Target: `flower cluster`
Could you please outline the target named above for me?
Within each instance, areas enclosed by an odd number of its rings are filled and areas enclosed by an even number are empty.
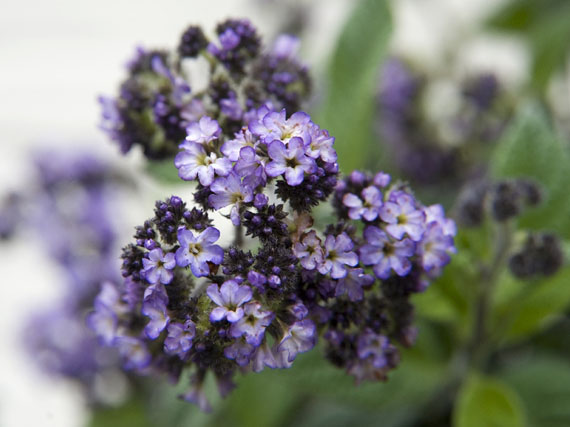
[[[65,287],[61,299],[52,301],[49,306],[35,311],[27,322],[23,333],[24,343],[36,363],[47,372],[76,380],[82,384],[88,398],[99,402],[106,399],[100,395],[102,380],[109,372],[118,375],[118,358],[114,351],[98,346],[97,338],[85,325],[85,311],[91,306],[102,280],[114,280],[118,278],[116,258],[117,244],[115,219],[116,214],[115,197],[118,186],[118,174],[100,159],[88,153],[50,150],[45,150],[38,153],[35,159],[36,177],[31,185],[27,185],[25,190],[8,198],[12,210],[16,209],[17,215],[11,215],[14,224],[36,234],[43,249],[61,270]]]
[[[201,388],[208,371],[213,372],[223,395],[231,389],[233,372],[290,367],[297,355],[313,348],[320,333],[326,338],[328,358],[361,381],[384,379],[388,370],[396,366],[399,354],[393,340],[409,345],[414,341],[413,309],[408,296],[425,289],[431,279],[438,275],[454,250],[455,224],[444,216],[441,206],[423,207],[404,184],[390,184],[390,176],[381,172],[373,177],[357,171],[339,182],[333,136],[316,125],[305,112],[287,113],[263,107],[255,110],[255,116],[228,140],[216,119],[205,116],[187,126],[188,134],[174,162],[182,179],[199,183],[193,197],[202,207],[189,209],[177,195],[156,203],[155,216],[136,229],[134,242],[123,249],[123,284],[105,284],[88,322],[106,344],[118,347],[127,367],[141,372],[162,371],[177,379],[184,368],[193,370],[191,389],[182,397],[206,409],[210,408]],[[219,244],[220,232],[209,220],[208,211],[220,211],[228,216],[236,231],[236,244],[224,249]],[[312,208],[333,194],[338,221],[321,230],[313,226]],[[362,233],[354,222],[365,225]]]
[[[467,185],[459,195],[455,209],[455,215],[461,226],[468,227],[476,227],[482,225],[488,217],[501,226],[507,225],[528,209],[539,205],[543,198],[542,191],[538,183],[528,178],[518,178],[498,181],[493,183],[485,182],[478,182]],[[509,256],[509,270],[516,277],[520,279],[530,279],[553,275],[560,269],[564,262],[564,254],[559,236],[549,232],[537,232],[525,230],[519,230],[523,240],[513,242],[507,249]]]
[[[307,68],[295,57],[299,42],[295,37],[284,35],[277,38],[273,47],[265,52],[256,30],[249,21],[229,19],[216,27],[217,40],[209,41],[200,27],[191,26],[183,33],[176,51],[138,49],[135,57],[128,64],[128,77],[121,85],[117,98],[101,97],[100,102],[103,108],[102,129],[119,145],[122,152],[126,153],[135,145],[142,146],[145,156],[152,159],[168,158],[176,154],[178,145],[185,139],[187,126],[204,116],[216,119],[225,135],[232,137],[251,116],[253,111],[266,103],[278,110],[285,108],[290,111],[297,111],[310,92],[311,83]],[[192,67],[200,66],[200,60],[210,65],[207,88],[197,90],[192,88],[189,77]]]
[[[485,154],[493,143],[500,137],[510,115],[509,103],[495,75],[488,73],[482,73],[454,86],[449,84],[449,78],[444,85],[435,77],[419,73],[403,61],[396,58],[390,58],[383,66],[378,97],[378,109],[380,117],[378,132],[391,149],[393,157],[401,172],[418,183],[431,184],[451,179],[461,181],[481,173],[485,160]],[[438,105],[442,105],[441,96],[451,97],[445,105],[455,106],[453,111],[442,111],[432,118],[429,113],[438,108],[424,108],[431,98],[438,99]]]

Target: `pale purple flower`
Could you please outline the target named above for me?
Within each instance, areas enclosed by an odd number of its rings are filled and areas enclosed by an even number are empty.
[[[206,114],[206,110],[203,103],[200,99],[196,98],[192,98],[189,102],[182,106],[180,110],[180,116],[183,122],[187,127],[190,123],[198,121],[200,118]]]
[[[209,186],[213,182],[215,175],[222,176],[226,176],[230,171],[232,167],[231,161],[224,157],[218,158],[214,152],[208,154],[202,145],[194,142],[183,142],[180,146],[183,150],[176,155],[174,162],[175,166],[178,170],[179,177],[184,180],[189,181],[195,180],[198,177],[200,183],[205,186]]]
[[[255,301],[246,303],[243,307],[243,317],[235,323],[233,323],[230,329],[230,335],[235,338],[241,337],[243,335],[247,343],[257,347],[263,339],[266,327],[272,322],[274,315],[271,311],[263,311],[261,306],[262,305]]]
[[[415,244],[409,239],[393,242],[384,231],[374,226],[369,226],[364,231],[364,237],[368,244],[364,245],[360,248],[360,260],[365,265],[373,265],[373,270],[377,277],[381,279],[385,279],[389,277],[391,269],[393,270],[400,276],[405,276],[411,269],[412,265],[408,257],[414,256]]]
[[[213,119],[208,116],[202,116],[198,122],[194,122],[189,125],[186,130],[187,134],[186,141],[191,142],[202,144],[206,144],[213,140],[217,139],[221,133],[221,129],[217,121]]]
[[[251,147],[256,148],[259,142],[247,128],[235,134],[235,138],[224,143],[221,148],[221,152],[228,158],[232,161],[237,161],[240,156],[240,150],[244,147]]]
[[[252,188],[254,188],[260,185],[265,185],[267,178],[264,166],[264,162],[256,153],[255,148],[248,146],[240,148],[239,156],[234,168],[235,172],[241,177],[245,177],[244,182]]]
[[[156,339],[166,327],[170,319],[166,312],[166,304],[162,297],[155,294],[147,298],[143,301],[141,313],[150,319],[144,330],[147,337],[152,340]]]
[[[289,34],[280,34],[276,39],[273,45],[271,52],[275,57],[282,59],[294,59],[298,51],[300,44],[299,38]]]
[[[210,315],[210,321],[215,322],[220,321],[225,318],[232,323],[239,321],[244,315],[243,304],[251,300],[252,296],[251,288],[245,285],[241,286],[234,280],[226,280],[219,289],[218,284],[211,284],[207,289],[207,294],[210,298],[218,307],[214,308]]]
[[[111,345],[117,334],[118,318],[117,314],[127,309],[120,301],[120,293],[114,284],[110,282],[104,282],[101,287],[101,290],[95,299],[94,304],[95,310],[88,315],[86,321],[90,329],[94,331],[100,340],[106,345]]]
[[[415,203],[413,196],[402,191],[393,191],[390,195],[389,199],[380,209],[380,216],[383,221],[387,223],[386,231],[395,238],[399,240],[407,233],[412,240],[417,242],[421,239],[425,228],[425,214],[421,209],[417,209]]]
[[[269,112],[260,120],[254,120],[249,123],[249,129],[252,133],[260,138],[264,143],[268,144],[275,140],[278,140],[287,145],[292,138],[300,138],[303,142],[308,144],[310,140],[309,130],[310,116],[303,112],[296,112],[288,119],[286,119],[286,113],[284,109],[280,112]]]
[[[196,236],[189,230],[183,227],[180,227],[177,234],[180,247],[175,254],[176,261],[179,266],[184,267],[190,265],[193,274],[197,277],[207,276],[210,272],[208,262],[219,265],[223,260],[224,252],[222,247],[212,244],[219,239],[220,233],[215,227],[209,227],[205,230]]]
[[[330,273],[333,279],[338,279],[346,276],[347,272],[346,266],[355,267],[358,263],[358,256],[352,250],[354,246],[353,242],[347,234],[344,232],[337,236],[331,235],[327,235],[325,242],[325,261],[318,267],[318,271],[322,274]]]
[[[343,198],[343,204],[349,208],[349,212],[348,214],[351,219],[356,220],[363,218],[367,221],[373,221],[379,216],[380,209],[383,204],[382,197],[382,193],[375,186],[370,186],[363,189],[361,193],[362,199],[354,194],[350,193],[345,194]]]
[[[431,222],[428,226],[426,231],[422,239],[418,244],[417,252],[421,258],[421,262],[423,267],[426,272],[430,272],[432,270],[439,271],[440,268],[446,265],[450,262],[450,253],[455,252],[454,242],[452,237],[444,232],[444,229],[436,222]]]
[[[308,270],[313,270],[324,262],[324,251],[321,243],[321,239],[317,236],[316,231],[312,230],[303,236],[300,242],[295,243],[293,250],[295,256],[299,259],[302,266]]]
[[[208,413],[212,411],[212,408],[203,390],[203,383],[201,380],[197,380],[196,376],[192,377],[190,389],[185,393],[179,396],[184,400],[190,403],[197,405],[201,411]]]
[[[306,148],[306,155],[314,159],[321,158],[324,162],[331,163],[335,163],[337,160],[337,153],[333,146],[335,138],[331,136],[327,130],[321,128],[315,124],[311,124],[310,129],[310,143]]]
[[[354,268],[349,270],[348,274],[343,278],[338,281],[336,288],[335,296],[338,297],[342,295],[347,294],[350,301],[359,301],[363,299],[364,295],[364,288],[370,287],[374,281],[374,279],[371,275],[365,274],[363,268]]]
[[[272,161],[266,165],[265,170],[268,176],[275,177],[284,174],[287,182],[290,186],[300,185],[303,181],[305,173],[314,173],[316,170],[316,164],[314,160],[306,156],[304,144],[302,139],[296,137],[291,139],[287,147],[279,140],[272,141],[268,147],[268,153]]]
[[[117,346],[119,353],[124,361],[124,368],[128,370],[141,370],[147,367],[151,361],[151,356],[144,342],[140,339],[128,336],[121,336],[116,339],[115,343]]]
[[[161,248],[152,249],[148,254],[148,259],[143,257],[143,275],[148,282],[152,284],[158,283],[167,284],[171,282],[173,277],[173,270],[176,265],[175,257],[173,253],[168,253],[164,254]]]
[[[382,188],[387,187],[391,180],[391,179],[390,175],[383,172],[379,172],[374,176],[373,181],[374,185],[375,185]]]
[[[241,119],[243,114],[243,111],[239,102],[234,96],[232,97],[220,100],[220,108],[222,113],[231,119],[237,121]]]
[[[249,364],[255,350],[255,346],[248,343],[241,339],[239,339],[229,346],[224,349],[224,354],[226,358],[233,360],[240,366],[245,366]]]
[[[437,223],[441,228],[444,235],[451,236],[455,236],[457,232],[456,224],[452,219],[446,218],[443,207],[439,204],[435,204],[428,207],[424,207],[425,221],[428,225],[433,222]]]
[[[232,205],[230,216],[232,223],[236,226],[240,224],[240,217],[239,210],[242,203],[250,203],[253,199],[253,192],[250,186],[244,184],[239,176],[234,173],[230,173],[227,177],[216,179],[211,186],[210,189],[214,194],[210,195],[208,200],[210,204],[214,209],[218,210],[228,205]]]
[[[164,342],[164,349],[167,354],[174,355],[178,355],[181,359],[185,357],[187,353],[191,348],[193,339],[196,331],[195,325],[191,320],[187,320],[183,324],[176,322],[171,322],[167,327],[168,335]]]
[[[293,362],[297,354],[311,350],[314,346],[316,342],[316,328],[314,323],[310,319],[305,319],[294,323],[289,327],[285,335],[281,340],[277,348],[279,352],[286,356],[289,363]]]
[[[176,105],[181,105],[185,96],[191,92],[191,88],[185,80],[185,79],[178,75],[175,75],[171,69],[164,62],[160,55],[154,55],[151,60],[151,65],[154,72],[161,75],[169,80],[172,86],[172,97]]]
[[[388,361],[386,357],[386,352],[389,347],[389,341],[387,337],[376,333],[369,329],[367,329],[359,335],[357,342],[357,352],[360,359],[370,359],[374,367],[379,368],[385,367]]]
[[[272,369],[276,369],[278,365],[274,355],[273,350],[269,346],[266,339],[256,350],[251,358],[251,367],[254,372],[261,372],[266,366]]]

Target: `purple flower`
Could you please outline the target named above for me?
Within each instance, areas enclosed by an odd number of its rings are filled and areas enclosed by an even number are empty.
[[[268,153],[272,161],[266,165],[265,170],[267,174],[272,177],[276,177],[284,174],[288,184],[291,186],[296,186],[303,182],[305,173],[314,173],[316,170],[316,165],[314,160],[306,156],[303,139],[296,137],[291,139],[287,147],[279,140],[272,141],[268,147]]]
[[[414,197],[402,191],[393,191],[390,195],[389,200],[380,208],[380,218],[388,224],[386,228],[387,232],[395,238],[399,240],[407,233],[413,241],[419,241],[421,238],[425,229],[425,215],[423,211],[416,208]]]
[[[255,149],[252,147],[246,146],[240,149],[238,161],[236,163],[234,169],[241,177],[245,177],[244,182],[252,188],[254,188],[260,185],[265,185],[267,178],[264,166],[264,161],[257,155]]]
[[[173,253],[164,254],[161,248],[152,249],[148,254],[148,259],[143,257],[143,273],[146,280],[152,284],[158,283],[167,284],[171,282],[173,277],[172,269],[176,266],[176,261]]]
[[[383,172],[379,172],[374,176],[373,181],[374,185],[375,185],[382,188],[387,187],[390,182],[391,178],[390,175]]]
[[[143,301],[141,313],[151,319],[145,327],[145,335],[152,340],[156,339],[166,327],[169,321],[169,317],[166,312],[166,304],[163,298],[158,294],[154,293]]]
[[[272,54],[276,57],[282,59],[294,59],[296,55],[299,48],[300,42],[298,38],[292,35],[286,34],[280,34],[276,39],[273,45],[272,50]]]
[[[448,264],[450,260],[450,253],[454,253],[455,249],[453,239],[450,235],[445,234],[444,230],[437,222],[431,222],[428,227],[422,239],[418,244],[418,254],[420,255],[423,268],[427,272],[434,270],[437,272],[440,268]]]
[[[263,341],[261,345],[257,348],[255,352],[251,358],[252,370],[255,372],[261,372],[264,368],[266,366],[272,369],[277,368],[277,362],[275,358],[273,350],[268,345],[267,341]]]
[[[316,159],[320,157],[324,162],[331,163],[335,163],[337,160],[337,153],[333,146],[335,138],[331,136],[327,130],[318,128],[320,127],[312,123],[310,130],[310,143],[306,148],[306,155],[312,158]]]
[[[415,247],[414,243],[409,239],[405,239],[401,241],[392,242],[384,231],[374,226],[369,226],[364,231],[364,238],[368,243],[360,248],[360,259],[364,265],[373,265],[374,272],[378,278],[383,279],[388,278],[392,269],[400,276],[405,276],[411,269],[412,265],[408,257],[414,256]]]
[[[370,186],[363,189],[361,193],[363,200],[359,197],[351,193],[345,194],[343,198],[343,204],[349,208],[349,217],[354,220],[357,220],[363,218],[367,221],[373,221],[379,216],[380,208],[383,204],[381,192],[375,186]]]
[[[118,319],[117,313],[124,309],[120,301],[120,296],[119,292],[114,284],[110,282],[103,282],[100,293],[97,296],[94,303],[95,311],[90,313],[87,317],[86,321],[90,329],[94,331],[101,341],[106,345],[111,345],[116,336],[117,331]]]
[[[247,343],[257,347],[262,341],[266,327],[271,323],[274,317],[273,313],[269,311],[262,311],[259,302],[253,301],[243,305],[243,317],[235,323],[233,323],[230,329],[230,335],[235,338],[241,337],[243,334]]]
[[[245,366],[249,364],[255,350],[254,346],[246,342],[240,339],[224,349],[224,354],[226,358],[233,360],[240,366]]]
[[[184,324],[173,322],[169,324],[167,329],[168,335],[164,342],[164,349],[167,354],[174,355],[178,355],[181,359],[185,357],[187,353],[192,347],[192,341],[195,336],[196,329],[194,324],[191,320],[187,320]]]
[[[244,147],[251,147],[255,148],[259,143],[259,142],[247,128],[235,134],[235,138],[224,143],[221,148],[221,152],[232,161],[237,161],[240,155],[240,150]]]
[[[214,308],[210,315],[210,321],[215,322],[220,321],[225,318],[232,323],[239,321],[244,316],[244,311],[241,306],[252,298],[251,288],[245,285],[241,286],[234,280],[226,280],[219,289],[217,284],[211,284],[207,289],[207,293],[210,298],[218,307]]]
[[[184,149],[176,155],[174,162],[175,166],[178,170],[179,177],[184,180],[189,181],[195,180],[197,176],[201,184],[205,186],[209,186],[213,182],[215,175],[222,176],[226,176],[230,171],[232,167],[231,161],[224,157],[218,158],[214,152],[208,154],[202,145],[194,142],[184,142],[179,147]]]
[[[202,144],[206,144],[213,140],[218,138],[221,132],[221,129],[217,121],[207,116],[202,116],[198,122],[194,122],[189,125],[186,130],[187,134],[186,141],[196,143]]]
[[[286,119],[286,113],[284,109],[280,112],[269,112],[260,120],[254,120],[249,123],[249,129],[252,133],[260,138],[264,143],[268,144],[275,140],[278,140],[285,144],[290,143],[292,138],[299,138],[304,142],[309,143],[310,139],[309,130],[310,116],[303,112],[296,112],[288,119]]]
[[[335,279],[345,277],[347,273],[346,265],[353,267],[358,264],[358,257],[355,252],[352,251],[354,244],[348,235],[344,232],[336,237],[333,235],[328,235],[325,241],[325,261],[318,267],[318,271],[322,274],[326,274],[330,272],[332,278]]]
[[[191,381],[191,385],[189,390],[185,393],[179,396],[184,400],[190,403],[194,403],[199,407],[201,411],[208,413],[212,411],[212,408],[203,390],[203,381],[197,379],[195,375]]]
[[[363,289],[371,286],[374,281],[373,277],[367,274],[364,274],[363,268],[355,268],[349,270],[348,274],[343,278],[338,281],[336,288],[336,297],[347,294],[350,301],[359,301],[363,299],[364,295]]]
[[[128,336],[122,336],[116,338],[116,343],[119,353],[124,361],[124,368],[131,371],[132,369],[139,370],[143,369],[149,365],[151,361],[151,356],[144,342],[140,339]]]
[[[238,100],[234,96],[232,97],[220,100],[220,105],[222,114],[226,115],[231,119],[237,121],[241,119],[243,114],[243,111]]]
[[[444,211],[442,206],[438,204],[424,208],[425,217],[425,221],[428,225],[433,222],[437,223],[441,228],[444,235],[451,236],[455,236],[457,232],[456,226],[455,222],[451,219],[445,217]]]
[[[296,243],[293,249],[295,256],[299,259],[302,266],[308,270],[313,270],[324,262],[324,252],[321,243],[321,239],[317,236],[316,231],[312,230],[303,236],[301,241]]]
[[[192,272],[196,277],[207,276],[210,272],[208,262],[219,265],[223,260],[224,252],[222,247],[212,244],[219,239],[220,233],[215,227],[209,227],[201,233],[196,236],[189,230],[183,227],[180,227],[177,234],[180,247],[175,254],[176,262],[181,268],[190,265]]]
[[[359,335],[357,342],[357,352],[360,359],[365,359],[370,358],[374,367],[381,368],[387,365],[386,351],[389,347],[389,341],[387,337],[374,333],[371,329],[366,329],[363,333]]]
[[[309,319],[305,319],[294,323],[290,326],[285,335],[281,340],[277,348],[280,353],[286,357],[286,361],[290,363],[295,359],[297,354],[311,350],[314,346],[316,341],[316,328],[313,322]]]
[[[242,203],[250,203],[253,199],[253,192],[251,188],[243,183],[238,175],[234,173],[230,173],[227,177],[216,179],[211,186],[210,189],[214,194],[210,195],[208,200],[211,206],[217,210],[229,205],[233,205],[231,211],[230,216],[232,223],[236,226],[240,224],[240,217],[239,210]]]

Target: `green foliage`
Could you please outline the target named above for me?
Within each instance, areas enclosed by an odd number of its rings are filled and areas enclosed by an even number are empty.
[[[153,424],[149,421],[147,412],[141,396],[135,395],[121,406],[110,408],[101,408],[92,412],[92,416],[88,427],[151,427]]]
[[[563,315],[565,311],[570,305],[570,267],[565,267],[552,277],[527,283],[521,282],[512,278],[508,281],[503,281],[501,285],[515,287],[519,290],[513,297],[501,303],[495,310],[495,326],[492,330],[499,330],[503,332],[503,341],[510,342],[525,338],[549,326]]]
[[[561,427],[570,425],[570,405],[568,404],[570,395],[570,364],[566,358],[564,359],[553,356],[539,354],[531,358],[509,362],[504,370],[500,375],[502,379],[517,391],[526,409],[529,427]]]
[[[165,160],[148,162],[146,169],[147,174],[151,176],[158,181],[165,184],[179,184],[182,182],[178,175],[178,171],[174,165],[173,158]]]
[[[499,380],[472,375],[464,384],[460,391],[453,414],[455,427],[517,427],[525,425],[525,415],[519,398],[515,391]]]
[[[373,121],[375,113],[374,96],[377,90],[378,70],[387,48],[387,42],[392,29],[392,25],[387,0],[361,0],[356,6],[339,39],[328,69],[327,93],[320,112],[317,123],[331,132],[336,138],[335,147],[339,156],[339,164],[342,171],[349,172],[354,169],[377,165],[377,159],[379,152],[379,144],[373,134]]]
[[[568,191],[568,168],[570,162],[566,146],[554,132],[548,122],[543,111],[535,105],[527,104],[521,108],[497,148],[491,160],[491,172],[496,178],[519,177],[528,177],[533,178],[541,184],[545,191],[545,198],[538,208],[530,209],[521,218],[519,223],[523,228],[539,230],[553,230],[565,238],[570,238],[570,199]]]
[[[510,2],[497,13],[488,23],[491,28],[503,31],[512,32],[524,37],[528,43],[533,56],[532,65],[532,81],[534,88],[543,92],[553,74],[565,66],[570,48],[570,6],[566,0],[516,0]]]

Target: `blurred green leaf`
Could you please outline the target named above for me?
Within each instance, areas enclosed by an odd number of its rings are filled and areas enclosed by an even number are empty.
[[[538,355],[528,359],[510,362],[500,374],[500,378],[516,390],[525,405],[529,427],[566,427],[570,425],[570,364],[566,356],[564,359],[546,355]],[[559,337],[565,340],[566,337]]]
[[[515,33],[525,38],[529,45],[533,56],[532,63],[532,80],[535,90],[544,91],[552,75],[566,64],[567,58],[570,50],[570,4],[565,0],[515,0],[508,3],[495,14],[488,22],[489,28]]]
[[[497,147],[491,160],[491,172],[496,178],[517,177],[530,177],[539,182],[545,191],[545,197],[539,207],[529,209],[521,216],[520,225],[525,228],[539,230],[548,229],[559,233],[566,238],[570,238],[570,192],[568,192],[568,182],[567,173],[570,163],[567,148],[551,128],[542,109],[533,104],[527,104],[522,107]]]
[[[519,295],[510,300],[505,301],[496,308],[494,317],[495,329],[501,328],[505,331],[503,339],[509,342],[515,341],[529,336],[549,326],[561,316],[570,305],[570,265],[562,269],[554,276],[526,284],[512,279],[511,285],[519,286]]]
[[[135,395],[121,406],[110,408],[101,408],[93,410],[91,419],[89,423],[89,427],[152,427],[153,425],[149,420],[147,416],[148,414],[143,400],[137,395]]]
[[[338,153],[341,170],[347,172],[359,168],[376,165],[379,152],[379,144],[373,134],[373,122],[375,111],[374,97],[376,92],[378,71],[386,51],[388,39],[392,29],[389,9],[386,0],[360,0],[356,6],[339,39],[328,68],[327,91],[317,122],[323,127],[327,128],[336,139],[335,147]]]
[[[148,162],[145,168],[146,172],[155,179],[162,183],[170,184],[169,183],[179,184],[182,182],[178,175],[178,171],[174,165],[173,159],[171,159],[156,161]]]
[[[453,416],[455,427],[516,427],[525,425],[525,418],[523,408],[517,393],[499,380],[472,375],[460,390]]]

